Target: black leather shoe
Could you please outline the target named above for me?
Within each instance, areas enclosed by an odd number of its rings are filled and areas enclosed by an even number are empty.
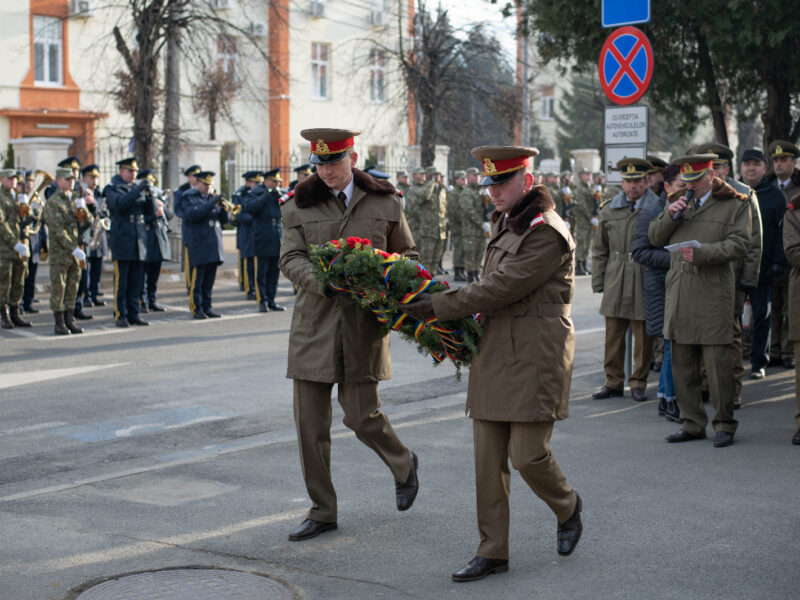
[[[248,293],[246,297],[247,300],[256,300],[257,298],[256,293],[251,291],[251,292]]]
[[[792,443],[795,445],[800,445],[800,429],[798,429],[798,430],[792,439]]]
[[[84,313],[81,308],[81,310],[76,311],[73,313],[75,318],[79,320],[92,320],[94,316]]]
[[[208,319],[208,316],[204,313],[199,311],[194,313],[193,314],[193,318],[196,319]]]
[[[641,402],[646,401],[647,397],[646,390],[639,388],[631,388],[631,395],[634,401]]]
[[[268,302],[268,307],[270,311],[278,312],[281,311],[285,311],[286,307],[277,304],[273,302]]]
[[[166,310],[167,309],[162,306],[157,304],[158,303],[154,303],[149,305],[149,310],[153,312],[165,312]]]
[[[128,322],[124,319],[117,319],[115,322],[116,326],[122,328],[128,328],[129,326]]]
[[[474,581],[486,578],[489,574],[502,573],[507,572],[509,568],[509,561],[506,559],[494,559],[475,556],[468,564],[452,574],[452,580],[455,582],[463,582]]]
[[[211,311],[213,310],[206,310],[208,311],[204,311],[205,315],[209,318],[221,318],[221,314]]]
[[[149,322],[143,320],[137,316],[137,317],[130,318],[129,316],[128,321],[131,325],[144,326],[148,326]]]
[[[726,447],[732,445],[734,441],[734,434],[730,432],[722,431],[718,431],[715,435],[714,441],[713,443],[714,447]]]
[[[396,483],[396,501],[398,510],[403,511],[408,510],[413,504],[418,492],[419,484],[417,475],[418,463],[418,459],[416,454],[411,451],[412,462],[411,469],[408,478],[405,483]]]
[[[660,373],[660,371],[662,367],[662,362],[655,361],[652,366],[652,371],[658,373]]]
[[[606,399],[612,397],[623,397],[623,390],[611,388],[607,386],[604,386],[599,390],[591,395],[593,399]]]
[[[103,296],[105,295],[104,292],[99,292],[95,295],[97,295],[97,297]]]
[[[300,524],[301,525],[291,532],[288,537],[288,541],[300,541],[310,539],[316,537],[322,533],[337,529],[337,522],[322,522],[311,519],[307,519]]]
[[[706,438],[705,430],[698,434],[693,434],[681,428],[679,431],[666,437],[665,440],[670,443],[677,443],[690,441],[704,439]]]
[[[676,400],[667,400],[666,405],[665,416],[667,419],[676,423],[680,423],[680,411]]]
[[[781,366],[782,364],[782,359],[779,357],[770,357],[770,358],[766,366],[768,367]]]
[[[101,300],[95,299],[91,300],[91,304],[96,307],[102,307],[106,305],[106,302]]]
[[[559,555],[565,556],[571,554],[577,545],[582,533],[582,524],[580,515],[582,508],[582,500],[576,491],[576,496],[577,500],[575,509],[571,517],[563,523],[558,523],[557,536],[557,550]]]
[[[261,302],[259,305],[259,312],[265,313],[269,312],[268,309],[267,305],[265,302]]]
[[[787,357],[783,359],[782,363],[783,367],[787,369],[791,369],[795,368],[795,358],[791,357]]]
[[[23,307],[24,313],[28,313],[33,314],[39,313],[39,310],[34,308],[31,306],[27,306]]]
[[[743,400],[741,395],[737,395],[734,399],[733,406],[734,410],[739,410],[742,406],[742,402]]]

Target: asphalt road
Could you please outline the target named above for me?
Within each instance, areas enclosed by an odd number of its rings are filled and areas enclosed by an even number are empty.
[[[334,408],[333,475],[340,502],[339,530],[305,543],[289,543],[285,535],[301,521],[308,504],[298,462],[291,404],[291,382],[284,377],[291,312],[262,314],[242,299],[233,279],[220,278],[214,296],[223,320],[191,321],[179,282],[167,283],[161,299],[171,310],[150,317],[150,328],[115,329],[109,308],[96,308],[83,336],[54,337],[50,313],[32,316],[38,325],[31,330],[0,331],[0,594],[2,600],[71,598],[86,583],[125,573],[194,564],[258,572],[288,583],[300,598],[795,598],[800,585],[796,548],[800,533],[798,451],[790,442],[794,429],[794,371],[770,370],[765,381],[747,382],[736,445],[716,450],[710,440],[670,446],[662,438],[678,428],[655,414],[655,375],[648,392],[654,400],[636,405],[629,397],[593,402],[588,395],[602,383],[603,324],[587,277],[578,279],[574,308],[577,344],[569,419],[556,425],[552,447],[568,478],[584,499],[584,536],[573,556],[562,558],[555,551],[555,518],[514,473],[512,477],[511,572],[468,584],[451,584],[450,573],[472,558],[478,541],[475,529],[471,422],[462,415],[468,373],[460,383],[449,365],[435,367],[403,340],[393,340],[394,379],[380,386],[385,409],[404,442],[420,456],[421,492],[412,510],[402,514],[395,509],[393,480],[385,466],[341,425],[341,410]],[[293,304],[288,283],[281,279],[279,302]]]

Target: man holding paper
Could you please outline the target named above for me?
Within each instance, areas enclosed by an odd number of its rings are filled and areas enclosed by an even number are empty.
[[[731,357],[733,338],[733,322],[735,291],[734,261],[747,253],[750,242],[751,214],[746,195],[738,193],[724,181],[714,176],[713,165],[714,153],[685,156],[676,160],[681,166],[681,179],[687,183],[686,191],[671,195],[665,211],[650,224],[649,237],[653,246],[666,246],[671,252],[671,266],[666,279],[666,300],[663,337],[672,341],[673,372],[681,418],[681,430],[665,438],[669,442],[682,442],[705,438],[708,418],[702,404],[701,357],[705,363],[708,374],[710,394],[715,406],[716,414],[712,422],[715,432],[714,447],[731,446],[738,423],[732,416],[735,392]]]

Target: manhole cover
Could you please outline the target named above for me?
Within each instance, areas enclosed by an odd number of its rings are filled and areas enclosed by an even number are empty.
[[[291,600],[294,596],[288,587],[267,577],[247,573],[217,569],[174,569],[134,574],[103,582],[85,591],[78,596],[77,600],[178,600],[186,599],[197,600]]]

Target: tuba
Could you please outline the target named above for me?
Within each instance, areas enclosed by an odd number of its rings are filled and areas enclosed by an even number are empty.
[[[111,226],[110,218],[105,217],[95,219],[92,228],[93,228],[92,235],[89,245],[89,249],[92,251],[96,250],[99,246],[102,233],[110,230]]]

